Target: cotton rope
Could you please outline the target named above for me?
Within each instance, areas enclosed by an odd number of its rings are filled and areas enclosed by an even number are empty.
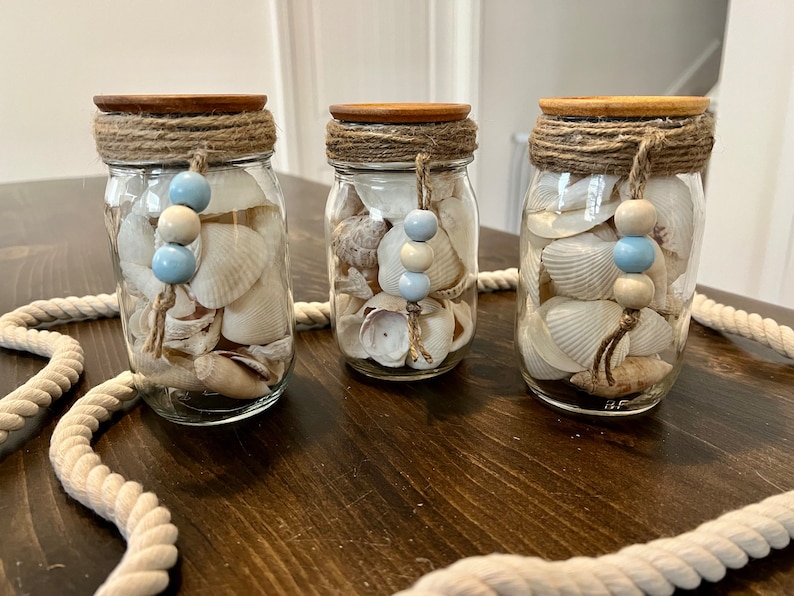
[[[548,593],[591,594],[671,594],[676,588],[693,589],[704,579],[715,583],[724,577],[727,569],[740,569],[752,558],[766,557],[772,548],[785,548],[794,534],[794,491],[789,491],[725,514],[679,536],[628,546],[613,554],[596,557],[576,557],[562,561],[548,561],[535,557],[501,554],[464,558],[448,567],[427,574],[401,596],[425,596],[447,594],[483,595]],[[90,444],[100,425],[136,397],[132,373],[127,371],[85,393],[59,421],[51,438],[50,457],[54,470],[68,494],[102,517],[114,523],[128,543],[122,560],[99,588],[97,594],[149,595],[163,591],[169,583],[168,570],[177,562],[177,529],[171,522],[169,510],[160,504],[155,494],[109,470]],[[52,359],[44,369],[15,391],[0,400],[0,443],[4,442],[11,431],[21,429],[27,419],[69,390],[83,370],[83,354],[77,341],[64,335],[33,328],[118,315],[116,295],[92,296],[38,300],[0,317],[0,347],[34,353]],[[794,358],[794,331],[769,319],[728,307],[695,293],[691,315],[703,325],[758,341],[789,358]],[[296,302],[295,313],[298,324],[306,328],[330,325],[329,303]],[[514,268],[478,274],[478,291],[487,292],[516,289],[519,270]]]

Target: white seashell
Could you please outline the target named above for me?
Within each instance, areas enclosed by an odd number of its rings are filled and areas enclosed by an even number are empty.
[[[554,341],[543,317],[545,313],[544,307],[555,299],[551,299],[538,310],[532,313],[527,324],[527,332],[532,338],[532,343],[533,347],[537,353],[548,365],[557,370],[565,371],[569,373],[573,372],[577,372],[587,368],[575,361],[558,347]]]
[[[155,360],[149,352],[142,350],[145,340],[141,339],[133,344],[130,362],[132,370],[145,376],[147,381],[155,384],[187,391],[204,391],[205,387],[195,374],[193,366],[193,361],[189,358],[166,349],[163,353],[163,357]]]
[[[528,295],[534,305],[538,306],[540,303],[540,288],[544,280],[544,276],[549,279],[544,265],[541,259],[543,249],[530,244],[525,247],[519,269],[519,274],[521,278],[523,287],[527,289]]]
[[[242,210],[270,203],[267,198],[262,188],[255,178],[248,172],[241,168],[231,168],[219,170],[210,170],[204,174],[211,187],[211,199],[209,205],[200,213],[204,216],[208,216]]]
[[[171,205],[168,193],[169,186],[174,174],[160,174],[148,178],[146,182],[146,188],[142,190],[139,200],[135,202],[132,209],[134,213],[147,217],[158,218],[163,210]]]
[[[375,218],[368,215],[351,216],[339,223],[332,232],[332,247],[334,254],[344,262],[359,269],[375,267],[378,263],[378,246],[388,229],[388,225],[384,220]]]
[[[466,178],[454,172],[448,171],[442,171],[430,174],[430,183],[432,188],[431,201],[433,203],[443,201],[451,197],[456,197],[458,198],[472,194],[470,188],[465,188]]]
[[[206,354],[213,350],[219,341],[222,321],[222,316],[215,316],[209,326],[202,330],[197,332],[190,336],[182,339],[174,339],[163,341],[163,347],[169,349],[196,356]]]
[[[666,303],[668,275],[664,253],[656,241],[650,239],[653,244],[655,252],[654,262],[650,268],[643,273],[651,279],[654,285],[654,298],[650,306],[660,310],[666,308]]]
[[[373,296],[374,294],[367,280],[361,272],[354,267],[349,267],[347,276],[342,276],[337,278],[334,283],[337,292],[346,294],[367,300]]]
[[[333,304],[334,312],[334,316],[338,318],[345,315],[353,314],[359,311],[366,301],[362,298],[358,298],[348,294],[337,294]]]
[[[250,354],[259,360],[283,361],[292,359],[294,352],[293,340],[292,336],[287,336],[265,345],[254,345],[238,350],[245,353]]]
[[[430,292],[448,289],[456,285],[461,279],[464,273],[463,264],[452,246],[448,236],[444,230],[439,228],[437,233],[428,243],[433,249],[434,256],[433,263],[425,272],[430,280]],[[395,295],[399,295],[399,278],[406,270],[403,266],[400,259],[400,251],[404,243],[409,240],[403,229],[403,224],[398,223],[386,233],[378,247],[377,256],[379,265],[378,282],[383,291]]]
[[[201,240],[202,244],[201,263],[189,285],[198,302],[208,308],[220,308],[229,304],[244,294],[261,275],[266,263],[272,261],[272,255],[267,254],[265,241],[261,236],[249,228],[239,225],[216,223],[203,223],[201,231]]]
[[[409,340],[407,322],[408,318],[407,314],[379,308],[375,308],[365,316],[360,329],[359,337],[360,343],[367,355],[383,366],[390,367],[400,367],[404,365],[409,348]]]
[[[345,197],[329,206],[328,219],[332,226],[336,226],[343,220],[353,216],[363,214],[365,207],[355,190],[353,186],[349,185],[342,186],[336,181],[332,192],[340,193],[345,191]]]
[[[258,374],[271,387],[282,380],[285,374],[287,365],[292,356],[291,341],[288,345],[284,345],[278,352],[283,352],[278,359],[270,357],[273,353],[267,353],[248,348],[240,348],[234,351],[220,350],[212,352],[215,354],[225,356],[236,362],[240,363]],[[253,346],[253,348],[261,348],[264,346]],[[284,339],[292,340],[289,337]],[[276,344],[283,340],[278,340]]]
[[[477,276],[473,273],[469,273],[462,276],[456,284],[448,288],[430,292],[429,296],[439,300],[453,300],[461,296],[470,289],[473,289],[476,284]]]
[[[605,242],[616,241],[618,240],[618,236],[614,229],[607,222],[594,227],[589,232]]]
[[[216,312],[214,309],[206,310],[202,309],[200,316],[183,319],[175,318],[167,312],[164,324],[164,341],[186,339],[204,330],[211,325],[215,318]],[[151,328],[151,317],[153,314],[150,309],[149,313],[150,317],[149,324]]]
[[[120,261],[120,268],[127,287],[127,291],[134,296],[143,296],[151,302],[155,299],[164,288],[165,284],[156,278],[151,268],[147,266],[125,261]]]
[[[606,202],[593,204],[584,209],[559,212],[541,211],[534,213],[528,213],[525,218],[526,225],[533,234],[545,238],[562,238],[585,232],[603,223],[613,216],[620,202],[618,199]]]
[[[174,318],[184,318],[189,317],[195,313],[197,309],[197,304],[192,296],[188,292],[185,285],[174,285],[175,293],[175,305],[167,311],[167,314]]]
[[[564,378],[571,374],[569,371],[561,370],[554,367],[541,357],[535,348],[534,343],[536,336],[532,331],[532,325],[528,323],[519,326],[517,335],[518,347],[518,351],[527,372],[533,378],[539,380],[556,380]],[[535,312],[532,316],[538,315]]]
[[[528,197],[527,208],[530,213],[545,211],[558,213],[567,211],[586,210],[592,210],[594,206],[610,201],[613,188],[619,177],[610,175],[596,174],[579,179],[575,176],[568,173],[561,173],[543,172],[540,176]]]
[[[274,258],[285,253],[285,249],[287,244],[286,230],[280,209],[274,205],[263,205],[249,209],[246,213],[248,227],[249,227],[264,238],[266,245],[266,254],[270,255]]]
[[[284,285],[280,283],[278,267],[274,265],[268,265],[263,274],[245,294],[225,307],[221,332],[223,337],[235,343],[253,345],[264,345],[288,335],[291,323],[291,312]]]
[[[553,241],[553,239],[538,236],[530,231],[528,228],[525,228],[524,232],[528,241],[529,245],[535,248],[543,248]]]
[[[611,370],[614,382],[613,384],[609,384],[603,371],[599,371],[597,378],[593,379],[591,373],[587,371],[573,375],[570,380],[572,384],[594,395],[606,398],[617,398],[642,391],[663,380],[672,370],[672,365],[660,359],[630,356],[621,365]]]
[[[552,339],[561,350],[585,369],[592,367],[595,356],[603,340],[618,329],[623,310],[617,303],[607,300],[585,301],[565,300],[556,303],[545,312],[545,321]],[[630,341],[627,334],[619,342],[613,354],[610,366],[617,367],[629,353]],[[540,310],[544,309],[545,303]]]
[[[131,212],[120,224],[117,239],[118,260],[143,265],[150,267],[155,250],[155,231],[147,217]]]
[[[463,201],[454,197],[441,200],[437,205],[439,225],[447,234],[453,248],[459,257],[466,263],[477,263],[477,227],[474,217],[474,213],[464,205]]]
[[[352,359],[365,359],[370,356],[365,350],[360,339],[360,332],[362,324],[364,320],[364,316],[360,314],[343,314],[337,318],[336,324],[334,330],[337,342],[343,354]]]
[[[659,353],[672,345],[673,337],[673,329],[664,318],[650,308],[643,308],[640,312],[639,322],[635,328],[628,333],[630,340],[628,356],[650,356]]]
[[[615,280],[623,273],[614,263],[613,252],[616,241],[605,241],[590,233],[585,233],[556,240],[543,249],[542,261],[552,280],[558,294],[584,300],[608,299],[612,297],[612,290]]]
[[[408,367],[419,370],[427,370],[439,367],[451,350],[455,326],[455,316],[450,308],[443,308],[435,312],[427,314],[421,314],[418,318],[421,340],[425,350],[433,358],[430,364],[420,352],[415,362],[409,354],[404,360]]]
[[[147,303],[136,309],[130,316],[127,323],[127,329],[132,336],[137,339],[144,339],[148,336],[150,328],[149,317],[151,310],[151,303]]]
[[[449,348],[449,352],[453,352],[467,346],[474,334],[475,324],[471,307],[468,302],[463,302],[456,303],[448,300],[444,302],[444,308],[452,311],[454,318],[454,330],[452,336],[452,342]]]
[[[402,221],[407,213],[418,206],[416,175],[412,173],[391,173],[362,173],[353,175],[353,182],[356,192],[372,217],[387,220],[393,224]]]
[[[656,209],[657,221],[651,236],[663,249],[676,253],[680,258],[688,259],[691,251],[694,232],[694,206],[688,185],[678,176],[651,177],[646,184],[643,194],[643,198],[651,202]],[[630,191],[628,183],[624,183],[620,188],[621,200],[629,200]]]
[[[249,368],[224,356],[214,353],[198,357],[194,362],[194,368],[197,376],[208,390],[216,392],[228,397],[238,399],[253,399],[264,396],[270,393],[270,388],[267,382],[258,374]]]

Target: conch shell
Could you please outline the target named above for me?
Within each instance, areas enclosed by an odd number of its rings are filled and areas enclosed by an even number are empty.
[[[211,353],[195,358],[194,365],[197,378],[210,390],[231,398],[248,400],[257,398],[270,394],[270,388],[267,382],[257,373],[244,365],[217,353]]]
[[[617,398],[643,391],[664,379],[672,371],[672,365],[662,360],[655,358],[630,356],[625,359],[622,364],[611,371],[614,379],[614,384],[610,385],[607,380],[604,371],[600,371],[594,380],[590,371],[585,371],[574,374],[570,380],[572,384],[594,395],[605,398]]]
[[[378,264],[378,254],[377,249],[380,242],[388,230],[388,225],[384,220],[375,218],[368,215],[358,215],[347,218],[337,225],[332,234],[332,248],[334,252],[343,262],[360,269],[366,269],[374,267]]]

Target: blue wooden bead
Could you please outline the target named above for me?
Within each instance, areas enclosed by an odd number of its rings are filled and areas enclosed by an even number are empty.
[[[404,230],[407,236],[412,240],[421,242],[430,240],[437,233],[438,227],[438,221],[436,215],[432,211],[419,209],[415,209],[407,213],[404,222]]]
[[[211,190],[210,185],[206,178],[197,172],[185,171],[178,174],[173,178],[169,186],[169,197],[173,205],[184,205],[189,207],[198,213],[204,210],[209,204],[211,196]]]
[[[646,236],[627,236],[618,240],[613,250],[613,258],[616,266],[622,271],[626,273],[641,273],[647,270],[653,264],[655,257],[655,251],[652,241]]]
[[[186,247],[174,244],[165,244],[157,249],[152,259],[152,269],[155,276],[158,280],[168,284],[180,284],[188,282],[195,275],[196,265],[195,255]]]
[[[419,302],[428,296],[430,288],[430,281],[427,275],[422,273],[406,271],[401,276],[399,280],[399,290],[402,297],[409,302]]]

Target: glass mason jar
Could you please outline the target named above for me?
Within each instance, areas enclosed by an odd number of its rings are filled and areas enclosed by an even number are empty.
[[[476,145],[476,126],[467,116],[471,106],[461,104],[348,104],[331,106],[332,119],[327,128],[327,156],[336,173],[324,213],[332,325],[338,346],[349,366],[367,376],[388,380],[414,380],[434,377],[455,367],[469,350],[476,329],[478,225],[477,203],[466,171]]]
[[[294,362],[294,315],[289,267],[284,199],[270,163],[273,143],[272,116],[264,109],[265,96],[98,96],[94,101],[101,111],[95,122],[96,145],[110,172],[105,197],[105,221],[110,241],[123,332],[136,387],[148,405],[167,420],[190,425],[212,425],[243,419],[271,407],[285,390]],[[195,159],[169,154],[178,140],[188,147],[201,147],[199,162],[210,192],[207,206],[193,209],[175,196],[178,181]],[[177,282],[158,279],[157,251],[174,248],[191,253],[195,263],[188,279]],[[118,150],[116,146],[137,138],[142,129],[182,126],[168,147],[155,144]],[[240,126],[265,133],[253,146],[226,146],[201,127],[227,130]],[[160,306],[166,287],[173,291],[173,305]],[[146,343],[159,332],[156,350]],[[198,117],[210,119],[196,127]],[[181,242],[178,234],[189,234]]]
[[[530,138],[530,159],[535,167],[523,206],[515,341],[522,374],[531,391],[544,402],[565,411],[600,416],[624,416],[645,412],[660,402],[680,373],[687,337],[704,223],[705,206],[700,174],[713,144],[713,121],[706,98],[640,97],[610,97],[602,98],[551,98],[539,102],[543,112]]]

